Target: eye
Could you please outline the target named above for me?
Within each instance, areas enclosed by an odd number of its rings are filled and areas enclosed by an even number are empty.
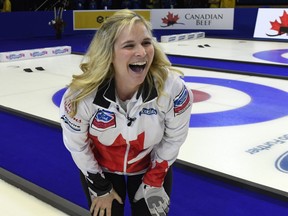
[[[126,44],[122,47],[127,48],[133,48],[134,46],[134,44]]]
[[[145,41],[141,44],[144,46],[150,46],[152,43],[150,40],[149,41]]]

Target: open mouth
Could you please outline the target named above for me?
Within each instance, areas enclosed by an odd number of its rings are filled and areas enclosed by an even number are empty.
[[[129,68],[134,72],[138,73],[143,71],[146,66],[147,62],[138,62],[130,64],[129,63]]]

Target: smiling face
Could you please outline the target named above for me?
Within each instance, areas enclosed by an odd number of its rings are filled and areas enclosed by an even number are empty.
[[[128,99],[136,92],[139,87],[143,82],[148,72],[154,57],[154,47],[152,43],[152,38],[144,24],[140,22],[136,22],[129,31],[129,26],[127,26],[120,32],[119,36],[115,42],[114,47],[113,61],[112,61],[115,72],[116,88],[117,92],[121,99]]]

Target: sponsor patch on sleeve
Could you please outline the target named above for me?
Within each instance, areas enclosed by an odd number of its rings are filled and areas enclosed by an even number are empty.
[[[181,91],[174,99],[174,114],[175,116],[179,115],[185,111],[190,105],[190,98],[189,94],[188,89],[184,86]]]
[[[74,116],[70,116],[70,115],[72,112],[72,105],[71,100],[65,100],[64,103],[64,113],[61,117],[61,119],[68,127],[74,131],[78,131],[77,132],[81,131],[82,119],[80,117]]]
[[[67,115],[62,115],[61,118],[65,124],[66,124],[70,127],[69,128],[75,131],[80,131],[81,129],[80,125],[78,123],[80,122],[75,121],[75,119],[74,118],[70,119],[72,118],[65,116]]]

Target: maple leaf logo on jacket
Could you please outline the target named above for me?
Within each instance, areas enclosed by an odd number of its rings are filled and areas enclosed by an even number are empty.
[[[286,33],[288,34],[288,15],[286,11],[284,10],[283,14],[280,18],[280,22],[277,22],[279,21],[275,19],[275,21],[270,21],[271,26],[271,30],[277,31],[276,32],[276,34],[266,34],[266,35],[271,37],[276,36],[282,35]]]
[[[167,25],[161,26],[162,27],[166,27],[173,26],[175,24],[180,24],[184,25],[184,23],[178,23],[177,21],[180,19],[178,15],[173,16],[175,15],[174,14],[169,12],[168,11],[168,15],[165,16],[167,17],[162,18],[162,22]]]

